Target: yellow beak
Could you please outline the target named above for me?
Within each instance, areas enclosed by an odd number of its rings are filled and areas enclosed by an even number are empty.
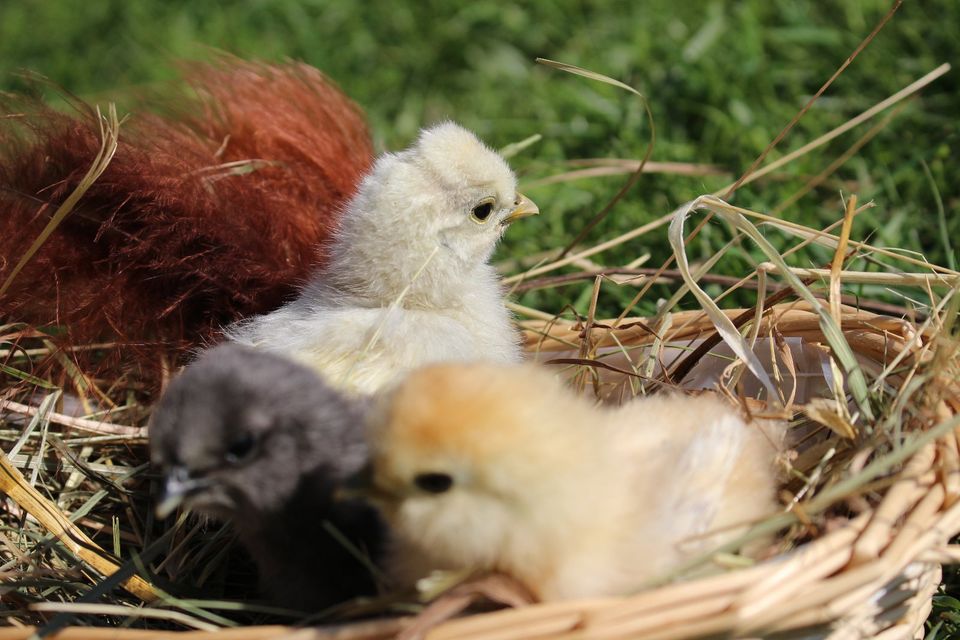
[[[502,224],[507,225],[517,220],[539,214],[539,209],[535,203],[522,194],[518,193],[515,208],[503,219]]]

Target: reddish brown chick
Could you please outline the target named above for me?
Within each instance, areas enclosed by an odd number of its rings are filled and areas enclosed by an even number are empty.
[[[213,63],[187,65],[185,76],[191,91],[151,112],[138,110],[121,126],[118,150],[106,170],[0,298],[0,323],[18,321],[41,327],[57,325],[67,330],[66,344],[112,341],[122,345],[97,364],[80,360],[100,374],[128,373],[154,387],[162,362],[174,367],[187,353],[239,317],[268,312],[280,305],[324,258],[323,247],[345,202],[373,161],[372,143],[361,110],[319,71],[303,63],[261,64],[224,57]],[[92,107],[77,100],[71,113],[57,112],[39,101],[15,97],[2,104],[0,124],[0,282],[4,282],[16,263],[87,172],[101,144],[98,120]]]

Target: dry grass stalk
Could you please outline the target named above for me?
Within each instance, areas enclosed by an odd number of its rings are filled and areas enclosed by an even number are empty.
[[[569,165],[582,165],[587,167],[552,175],[548,177],[530,181],[524,183],[524,188],[529,189],[583,179],[621,175],[641,171],[641,162],[633,160],[619,160],[603,158],[573,161],[568,162]],[[711,165],[673,162],[664,162],[648,161],[642,167],[642,173],[658,173],[689,176],[722,175],[726,172],[722,168]]]
[[[845,260],[854,214],[856,210],[857,198],[855,194],[848,198],[839,239],[831,266],[830,273],[830,293],[829,297],[831,314],[834,320],[839,323],[841,318],[841,290],[840,275]]]
[[[105,422],[73,417],[55,412],[46,412],[45,417],[49,421],[82,431],[99,434],[124,436],[133,439],[145,439],[148,431],[143,427],[133,427]],[[0,400],[0,409],[24,415],[35,416],[39,414],[39,408],[8,400]]]
[[[267,638],[271,640],[383,640],[394,637],[403,626],[405,619],[386,619],[354,624],[347,628],[341,627],[319,628],[296,628],[277,625],[268,625],[216,630],[216,640],[263,640]],[[88,628],[80,627],[72,627],[47,637],[51,640],[141,640],[200,640],[212,638],[210,632],[202,631],[165,631],[138,629],[128,629],[106,630],[101,627]],[[0,640],[29,640],[37,630],[34,626],[15,629],[0,629]]]
[[[120,568],[105,556],[100,548],[63,514],[59,508],[41,495],[7,459],[5,455],[0,455],[0,490],[30,514],[79,558],[102,575],[109,576]],[[132,594],[147,602],[154,600],[158,595],[151,585],[136,575],[122,584]]]
[[[74,208],[87,190],[105,171],[117,149],[121,122],[118,117],[115,105],[111,103],[105,117],[96,109],[100,128],[101,146],[88,171],[81,180],[77,187],[54,212],[46,226],[28,248],[0,286],[0,296],[5,292],[25,265],[59,225]]]
[[[837,275],[842,278],[843,284],[873,284],[896,287],[935,286],[953,287],[960,283],[960,275],[940,273],[892,273],[882,272],[848,271],[840,270]],[[810,268],[790,267],[789,272],[801,278],[828,279],[832,278],[832,270]],[[782,273],[781,269],[776,265],[764,263],[760,266],[772,273]]]

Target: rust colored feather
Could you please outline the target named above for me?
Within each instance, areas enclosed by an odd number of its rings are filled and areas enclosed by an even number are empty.
[[[317,70],[303,63],[263,64],[224,57],[214,62],[188,65],[185,76],[190,95],[135,111],[121,128],[118,150],[109,166],[0,298],[0,318],[41,327],[63,327],[65,345],[109,341],[119,345],[96,369],[96,374],[129,374],[149,387],[155,386],[162,363],[177,365],[192,348],[213,340],[222,326],[244,316],[270,311],[280,305],[324,258],[323,246],[337,222],[339,213],[373,160],[372,146],[363,115],[354,103]],[[0,120],[0,282],[84,175],[101,144],[94,109],[77,100],[71,113],[59,112],[34,99],[13,98],[2,106],[7,116]],[[77,361],[92,367],[91,359]]]

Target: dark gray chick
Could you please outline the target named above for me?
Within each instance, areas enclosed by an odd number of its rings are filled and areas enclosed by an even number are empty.
[[[368,459],[362,424],[364,409],[362,401],[345,397],[325,384],[312,370],[281,356],[234,344],[225,344],[206,351],[173,381],[155,409],[149,429],[152,462],[165,473],[164,495],[157,507],[158,517],[165,517],[181,504],[199,513],[232,522],[241,541],[257,564],[264,593],[273,601],[290,608],[313,611],[355,596],[375,593],[374,579],[364,564],[328,531],[326,521],[375,562],[379,555],[384,530],[375,509],[358,500],[333,500],[340,481],[362,468]]]

